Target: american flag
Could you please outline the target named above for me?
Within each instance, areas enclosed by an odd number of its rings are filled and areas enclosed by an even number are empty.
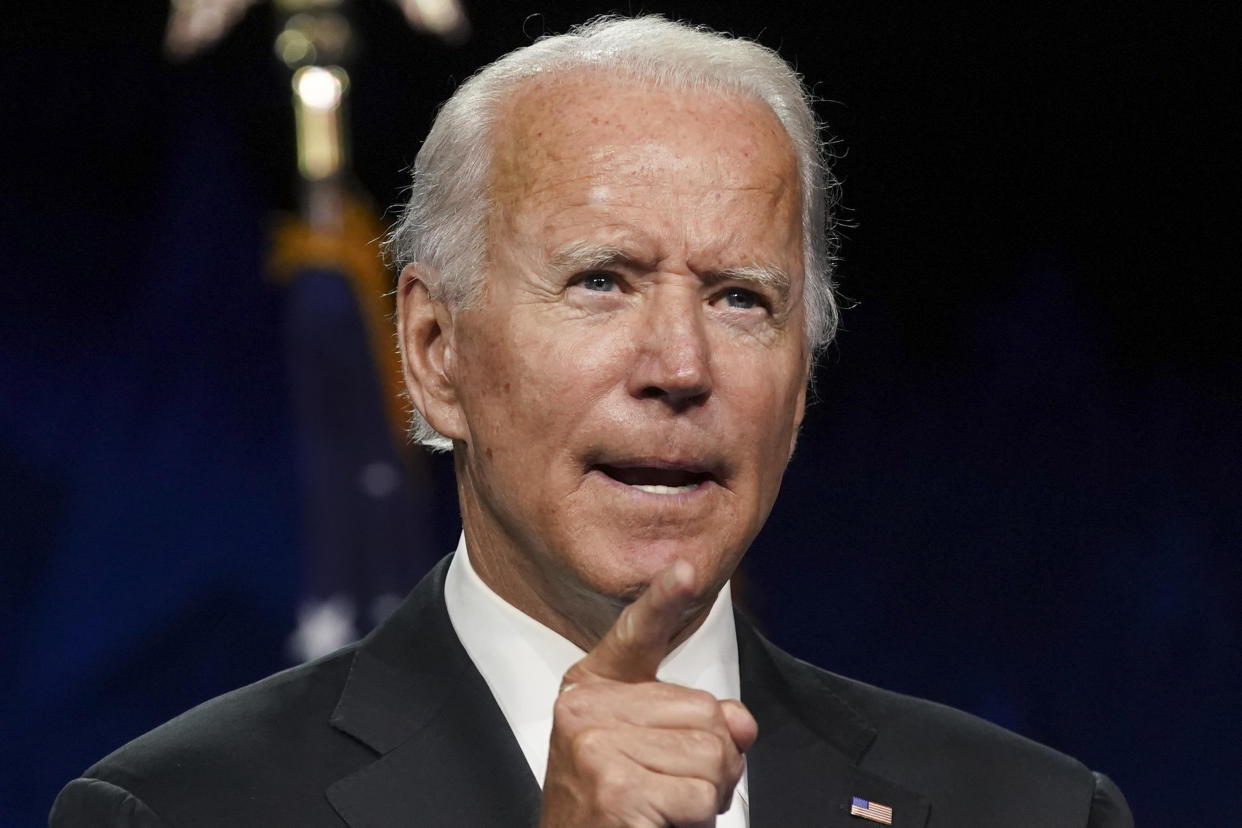
[[[852,797],[850,815],[857,816],[886,825],[891,825],[893,812],[891,807],[857,797]]]

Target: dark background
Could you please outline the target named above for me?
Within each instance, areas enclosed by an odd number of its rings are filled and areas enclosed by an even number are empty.
[[[1005,11],[870,3],[673,2],[616,9],[660,11],[751,37],[780,50],[814,85],[844,180],[841,286],[856,303],[817,374],[817,394],[779,503],[745,564],[745,601],[778,644],[829,669],[968,709],[1072,754],[1116,779],[1143,825],[1228,824],[1242,775],[1242,547],[1236,193],[1238,153],[1228,21],[1163,5]],[[272,11],[256,7],[217,49],[180,67],[161,58],[162,3],[25,10],[5,27],[0,342],[0,634],[8,652],[0,696],[0,824],[39,823],[59,786],[107,751],[199,701],[282,667],[299,587],[297,475],[280,330],[281,292],[262,275],[269,214],[294,205],[293,143],[286,72],[271,55]],[[360,0],[354,14],[366,50],[352,70],[356,174],[379,207],[394,205],[435,106],[473,69],[509,49],[613,7],[604,4],[468,1],[475,36],[456,50],[410,31],[392,6]],[[449,462],[429,461],[431,516],[410,543],[411,557],[429,562],[451,549],[458,531]]]

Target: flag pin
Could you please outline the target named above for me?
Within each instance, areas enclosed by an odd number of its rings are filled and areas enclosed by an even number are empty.
[[[868,820],[887,825],[892,825],[893,811],[891,807],[858,797],[852,797],[850,816],[858,816]]]

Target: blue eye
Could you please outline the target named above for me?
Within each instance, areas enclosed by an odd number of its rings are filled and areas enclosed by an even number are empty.
[[[580,285],[589,290],[599,292],[609,292],[617,287],[616,280],[612,274],[604,272],[597,272],[584,275],[579,281]]]
[[[740,309],[751,309],[757,307],[760,303],[759,297],[752,291],[740,288],[731,288],[724,292],[723,297],[729,307]]]

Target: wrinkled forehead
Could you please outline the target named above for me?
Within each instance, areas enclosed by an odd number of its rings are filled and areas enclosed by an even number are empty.
[[[793,144],[777,116],[764,101],[746,92],[705,85],[660,83],[595,66],[540,74],[518,81],[497,111],[491,135],[492,163],[489,172],[489,193],[494,207],[512,204],[540,190],[558,176],[583,174],[602,165],[626,165],[625,148],[639,144],[686,144],[678,140],[708,108],[715,114],[725,113],[734,128],[729,133],[748,135],[747,142],[722,140],[695,148],[701,164],[742,165],[738,178],[770,177],[797,186],[797,159]]]

